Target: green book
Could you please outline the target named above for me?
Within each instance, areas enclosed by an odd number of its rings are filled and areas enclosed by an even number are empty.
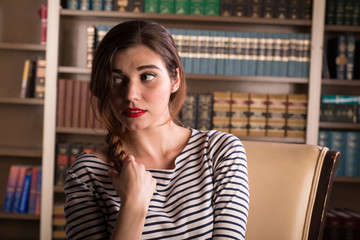
[[[144,5],[144,12],[151,13],[159,13],[159,0],[145,0]]]
[[[205,0],[190,0],[190,14],[195,15],[204,15],[205,13]]]
[[[175,12],[175,0],[160,0],[159,5],[159,13],[172,14],[176,13]]]
[[[217,16],[219,15],[220,7],[220,0],[205,0],[205,15]]]
[[[175,14],[190,14],[190,0],[176,0],[175,3]]]

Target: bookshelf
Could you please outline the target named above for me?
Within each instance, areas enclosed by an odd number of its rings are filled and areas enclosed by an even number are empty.
[[[136,19],[152,19],[170,28],[183,28],[242,31],[284,32],[311,33],[312,41],[309,78],[270,77],[210,75],[187,74],[187,78],[190,89],[195,92],[210,92],[217,90],[251,91],[255,89],[259,92],[268,93],[308,93],[308,112],[306,136],[304,139],[247,137],[246,140],[289,142],[303,144],[317,144],[319,128],[330,128],[334,126],[319,122],[320,96],[324,88],[344,88],[350,91],[354,86],[358,89],[359,85],[352,83],[334,82],[330,79],[321,80],[322,56],[322,51],[324,44],[324,35],[329,31],[337,32],[346,29],[335,26],[325,26],[324,22],[325,12],[325,0],[313,0],[313,20],[288,20],[243,18],[233,17],[178,15],[139,13],[124,13],[97,11],[85,11],[62,9],[59,1],[49,1],[48,36],[48,42],[46,54],[47,62],[46,74],[47,78],[46,92],[44,108],[44,117],[43,158],[49,160],[43,163],[43,168],[45,173],[43,182],[42,211],[40,227],[40,239],[51,239],[51,214],[54,200],[63,198],[63,190],[59,187],[54,187],[54,175],[55,161],[54,156],[56,140],[64,140],[72,142],[87,139],[91,139],[96,142],[103,136],[101,132],[87,129],[62,128],[56,127],[56,108],[57,78],[62,77],[77,80],[89,80],[90,70],[86,68],[86,42],[85,29],[87,24],[115,24],[125,20]],[[335,201],[333,197],[330,204],[338,206],[337,197],[350,186],[360,187],[358,179],[353,179],[336,178],[335,183]],[[344,129],[356,127],[343,125]],[[354,201],[350,201],[349,206],[355,206]],[[202,87],[206,85],[206,90]]]
[[[38,12],[42,4],[46,3],[46,0],[37,0],[31,1],[22,0],[18,1],[1,1],[0,6],[1,18],[0,41],[0,62],[1,80],[0,97],[0,168],[0,202],[1,209],[5,198],[6,188],[10,166],[18,164],[25,165],[37,166],[42,164],[42,146],[44,107],[44,100],[38,99],[20,98],[20,93],[22,77],[25,59],[30,59],[34,60],[45,57],[46,53],[46,46],[40,44],[41,28],[40,18]],[[0,212],[0,239],[39,239],[40,233],[40,216],[32,214],[22,214],[6,213]]]

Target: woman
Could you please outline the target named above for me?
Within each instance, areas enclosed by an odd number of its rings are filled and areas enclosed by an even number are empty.
[[[67,237],[71,239],[213,239],[221,238],[244,239],[249,205],[249,194],[245,151],[239,139],[231,134],[214,131],[202,131],[184,128],[175,122],[186,95],[186,87],[184,70],[171,35],[163,26],[150,21],[129,21],[118,25],[108,32],[99,45],[95,53],[91,77],[90,89],[101,118],[108,130],[105,149],[97,154],[81,154],[69,168],[65,187],[66,199],[65,209]]]

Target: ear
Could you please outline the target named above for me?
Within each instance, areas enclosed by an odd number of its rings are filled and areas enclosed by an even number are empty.
[[[179,89],[180,85],[180,79],[179,72],[179,68],[176,69],[177,74],[176,79],[173,83],[172,81],[171,93],[173,93],[177,91]]]

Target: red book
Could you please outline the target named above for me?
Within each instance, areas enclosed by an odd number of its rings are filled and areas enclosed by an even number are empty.
[[[41,23],[41,33],[40,44],[45,45],[46,45],[47,25],[47,11],[48,7],[47,4],[42,4],[40,9],[39,9],[38,13],[40,17]]]
[[[31,178],[30,189],[28,207],[28,213],[31,214],[35,214],[36,199],[38,182],[39,172],[39,167],[33,167],[31,171]]]
[[[18,176],[20,172],[20,167],[16,165],[14,165],[10,167],[10,169],[7,184],[6,193],[4,202],[2,210],[4,212],[12,212],[16,189],[18,178]]]
[[[66,79],[60,79],[58,80],[57,103],[57,126],[60,127],[64,127],[65,125],[65,107],[66,89]]]
[[[79,119],[80,117],[79,123],[79,127],[82,128],[86,128],[88,124],[87,124],[89,117],[89,81],[81,81],[81,91],[80,98],[81,96],[80,105],[80,114]]]
[[[72,125],[72,120],[73,102],[73,96],[74,82],[75,81],[67,79],[69,80],[66,80],[66,86],[65,105],[65,127],[71,127]]]
[[[80,110],[81,86],[81,82],[77,80],[76,79],[73,83],[74,87],[73,88],[73,95],[72,114],[72,121],[71,126],[75,128],[78,128],[80,125],[79,120],[80,122]]]

